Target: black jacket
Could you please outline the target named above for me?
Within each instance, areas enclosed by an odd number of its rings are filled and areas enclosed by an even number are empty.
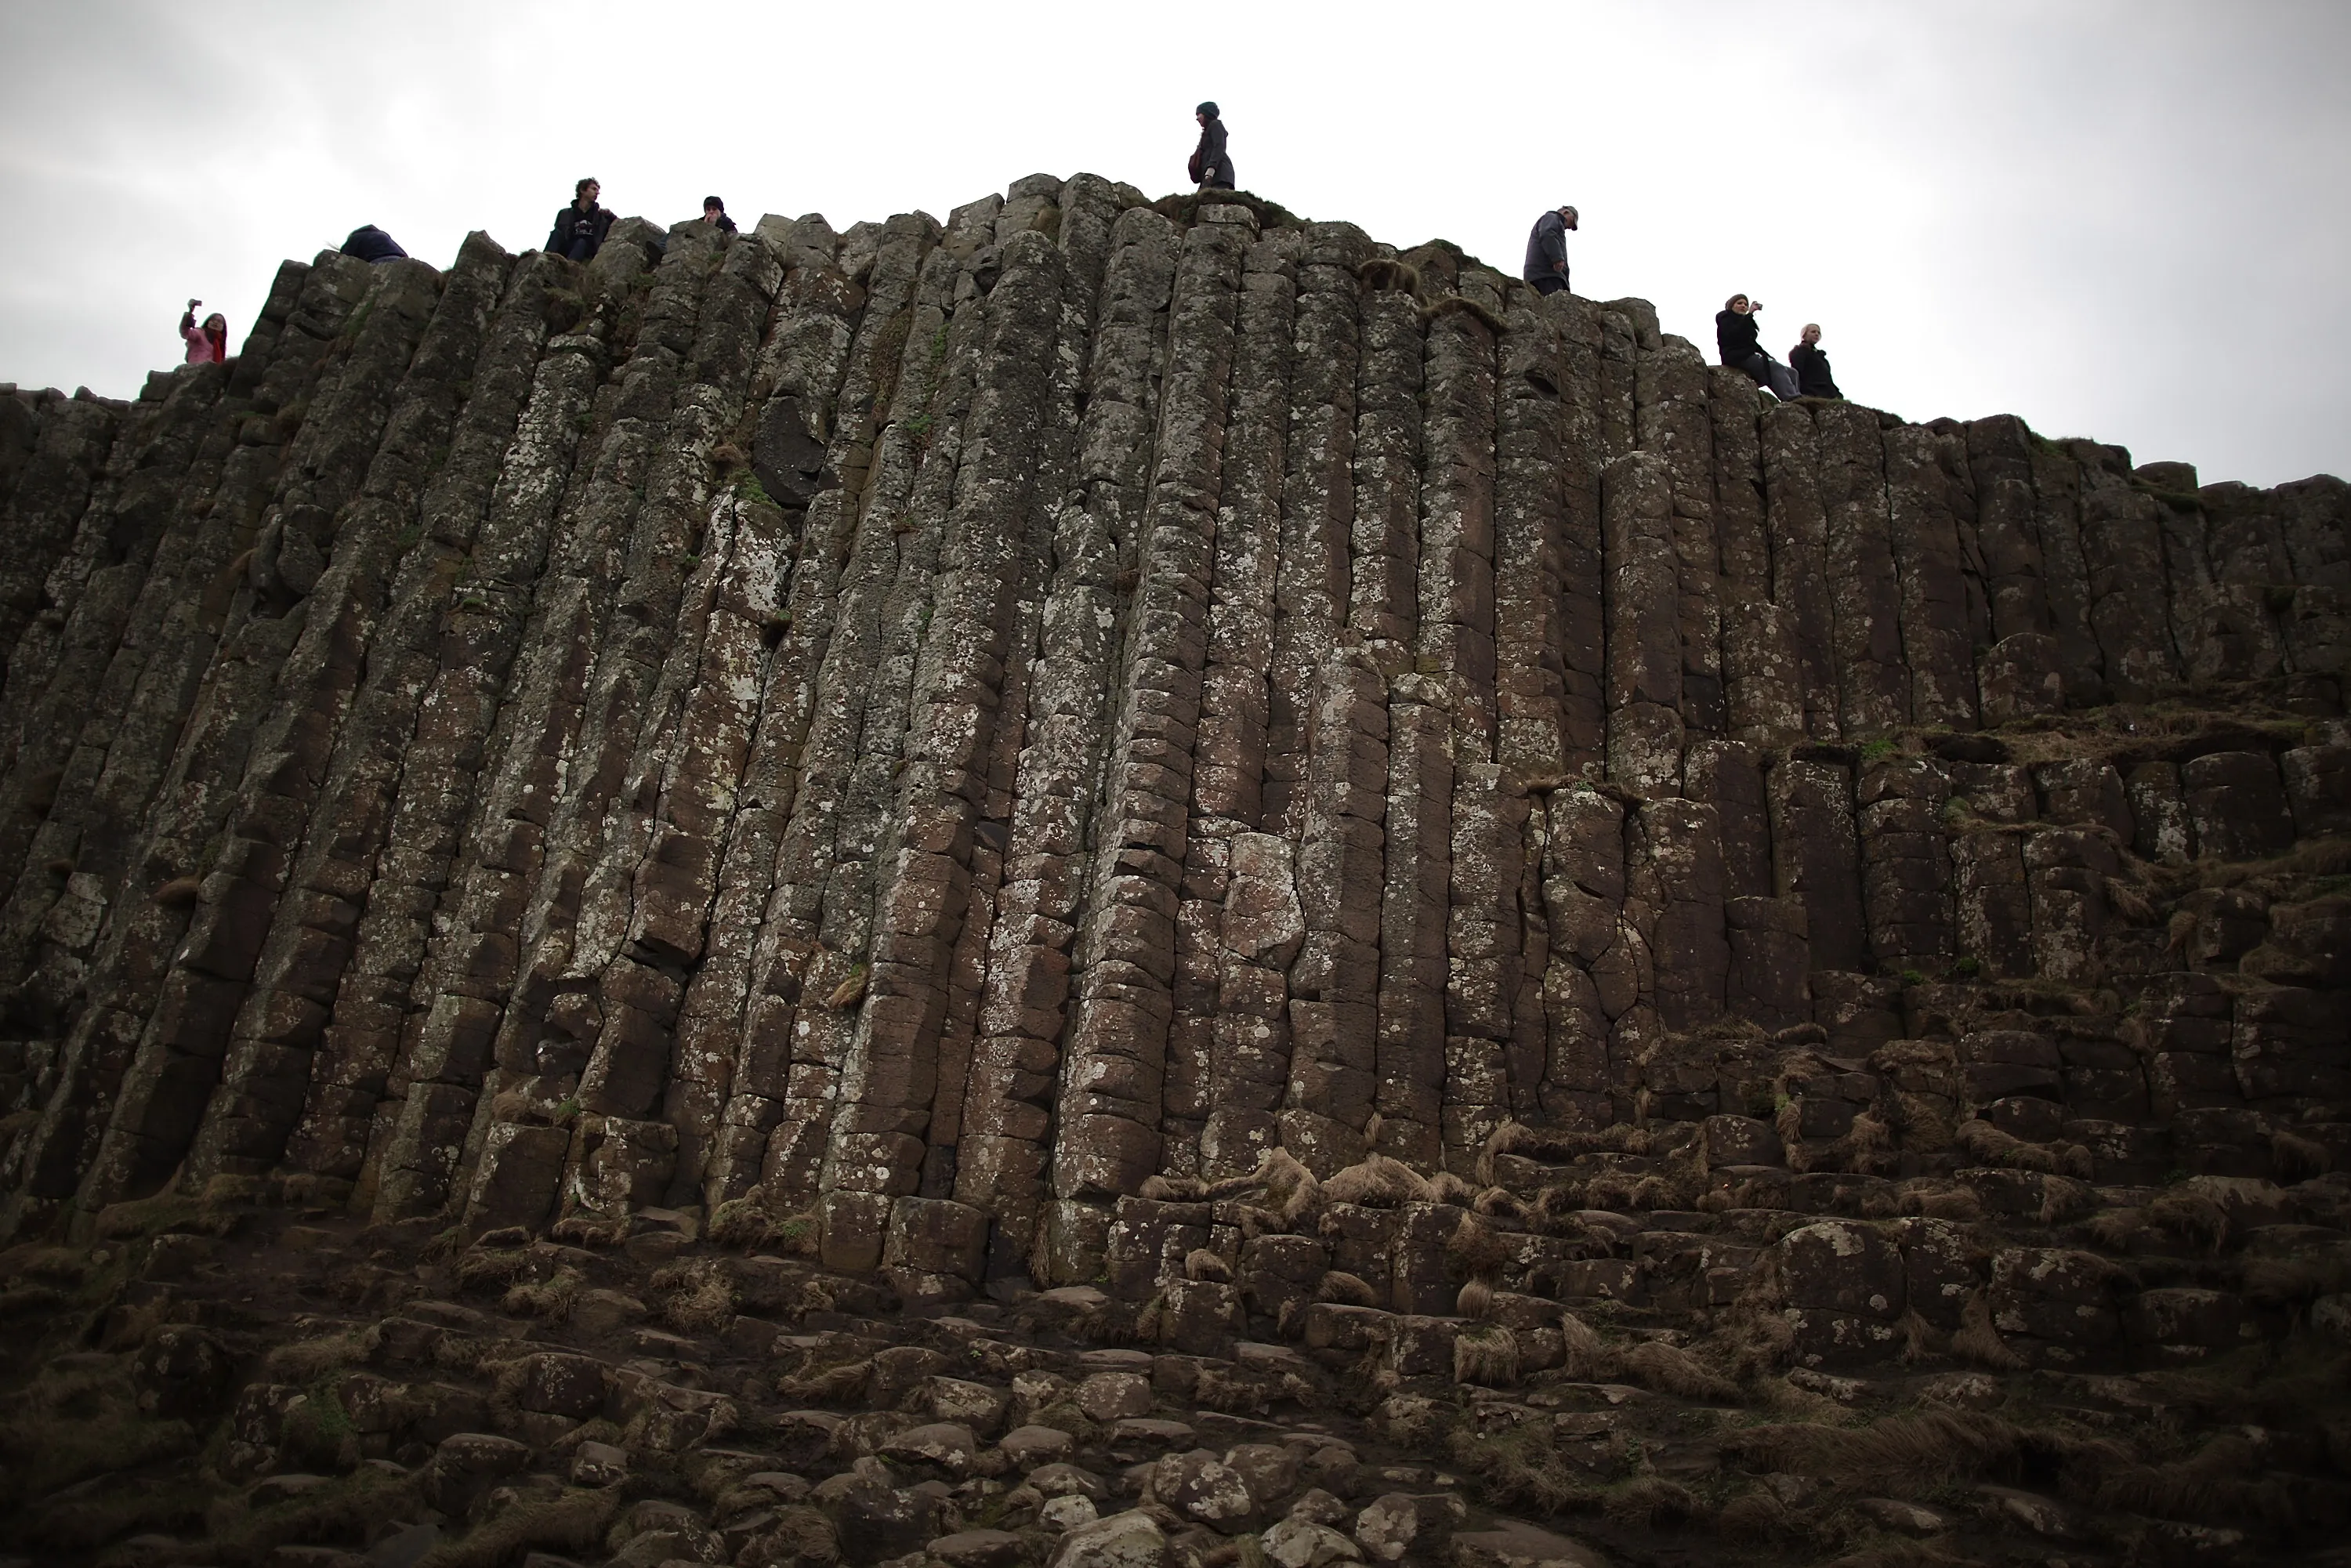
[[[716,227],[722,232],[732,233],[737,232],[737,225],[732,218],[723,211],[714,221]]]
[[[1233,176],[1227,151],[1227,131],[1220,117],[1211,117],[1202,130],[1200,140],[1188,165],[1188,171],[1196,184],[1221,183],[1228,188],[1232,184]]]
[[[341,253],[371,263],[406,256],[407,253],[385,232],[371,224],[353,230],[340,247]]]
[[[590,240],[589,253],[590,256],[600,248],[614,219],[613,213],[598,205],[583,213],[574,201],[558,211],[545,250],[559,255],[567,254],[573,241],[584,229]]]
[[[1828,357],[1816,347],[1800,342],[1790,350],[1789,362],[1795,371],[1801,395],[1841,400],[1842,394],[1833,380]]]
[[[1565,244],[1566,226],[1563,219],[1556,210],[1546,212],[1538,218],[1530,235],[1522,274],[1523,280],[1531,282],[1552,277],[1567,279]]]
[[[1751,314],[1742,314],[1725,308],[1717,315],[1718,344],[1720,362],[1727,366],[1742,366],[1747,360],[1760,350],[1757,323]]]

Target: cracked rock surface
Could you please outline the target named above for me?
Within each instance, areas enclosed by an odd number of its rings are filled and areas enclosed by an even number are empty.
[[[1245,195],[1157,201],[1092,176],[1031,176],[947,216],[768,219],[739,235],[624,220],[587,266],[470,237],[451,264],[287,263],[237,359],[156,374],[134,402],[0,390],[0,1563],[816,1568],[1530,1568],[1538,1563],[2336,1563],[2351,1497],[2351,487],[2326,476],[2261,491],[2000,418],[1914,424],[1850,402],[1776,403],[1659,328],[1646,301],[1542,298],[1438,241],[1405,251]]]

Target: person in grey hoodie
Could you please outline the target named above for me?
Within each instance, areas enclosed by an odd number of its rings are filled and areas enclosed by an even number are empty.
[[[1536,221],[1529,239],[1522,276],[1542,296],[1569,290],[1569,268],[1565,250],[1565,234],[1578,228],[1578,212],[1573,205],[1563,205],[1543,214]]]

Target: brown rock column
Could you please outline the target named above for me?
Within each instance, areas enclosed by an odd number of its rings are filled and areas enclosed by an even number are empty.
[[[1878,417],[1874,410],[1835,402],[1815,409],[1822,498],[1826,517],[1825,563],[1841,731],[1846,737],[1867,737],[1894,727],[1909,720],[1909,675],[1904,664],[1900,591],[1890,546]]]
[[[1543,995],[1550,1048],[1540,1102],[1546,1114],[1571,1124],[1600,1125],[1612,1116],[1612,1091],[1619,1087],[1606,1051],[1610,1027],[1636,999],[1634,967],[1619,946],[1623,936],[1620,915],[1625,895],[1624,808],[1617,800],[1588,785],[1575,785],[1551,792],[1544,800],[1547,819],[1541,883],[1549,942]],[[1621,1084],[1628,1105],[1632,1085],[1627,1075]]]
[[[1851,775],[1845,763],[1800,748],[1772,768],[1767,777],[1775,884],[1778,895],[1798,899],[1804,906],[1811,967],[1814,970],[1857,970],[1865,967],[1867,936],[1863,904]]]
[[[1363,351],[1355,268],[1374,255],[1369,239],[1350,225],[1307,225],[1306,248],[1299,263],[1291,389],[1282,501],[1274,651],[1268,686],[1268,737],[1262,825],[1296,841],[1309,804],[1301,792],[1315,678],[1348,615],[1353,594],[1350,537],[1355,508],[1353,471],[1357,406],[1356,385]]]
[[[1186,840],[1185,896],[1179,915],[1175,1002],[1165,1094],[1169,1125],[1164,1164],[1176,1170],[1249,1168],[1271,1140],[1268,1122],[1235,1123],[1218,1083],[1237,1084],[1228,1071],[1220,1072],[1220,995],[1228,974],[1249,961],[1225,945],[1237,837],[1255,831],[1262,820],[1270,696],[1267,676],[1275,656],[1282,498],[1295,333],[1296,256],[1304,252],[1302,237],[1282,231],[1251,246],[1244,263],[1231,410],[1226,438],[1199,737],[1194,753],[1192,821]],[[1261,1002],[1249,1017],[1263,1024]]]
[[[1759,423],[1771,569],[1771,602],[1780,609],[1793,645],[1804,709],[1804,732],[1817,740],[1834,740],[1844,733],[1836,666],[1835,613],[1831,601],[1827,524],[1820,438],[1808,408],[1782,404],[1765,413]]]
[[[1714,518],[1714,465],[1707,365],[1686,340],[1667,336],[1656,351],[1645,351],[1638,361],[1636,380],[1636,427],[1640,447],[1662,459],[1669,476],[1675,581],[1674,601],[1681,666],[1679,708],[1685,729],[1691,734],[1718,735],[1725,730],[1719,590],[1722,567]],[[1659,787],[1646,780],[1642,789]]]
[[[359,494],[409,364],[440,300],[442,279],[428,266],[393,263],[370,279],[370,314],[291,453],[275,536],[265,529],[253,559],[249,619],[227,655],[270,686],[270,700],[246,710],[179,766],[183,795],[204,798],[205,813],[225,827],[208,881],[122,1082],[122,1094],[81,1191],[84,1207],[101,1206],[128,1191],[152,1187],[182,1161],[222,1071],[236,1006],[252,979],[352,689],[392,558],[392,531],[380,509],[345,507]],[[450,320],[470,360],[505,257],[483,241]],[[317,924],[297,926],[284,940],[339,963],[343,938],[350,913],[314,899]],[[308,1057],[252,1064],[281,1098],[298,1100]],[[300,528],[308,557],[297,567],[288,537]],[[423,380],[452,380],[446,362],[427,363]],[[316,1021],[288,1019],[280,1009],[281,1028],[298,1032]],[[319,559],[319,538],[334,540],[332,559]]]
[[[1416,302],[1409,293],[1376,286],[1364,289],[1360,300],[1362,354],[1355,384],[1356,423],[1353,454],[1349,626],[1362,640],[1411,644],[1420,611],[1417,583],[1420,466],[1422,462],[1424,346]]]
[[[1447,932],[1455,778],[1455,735],[1442,685],[1429,676],[1402,675],[1390,686],[1384,876],[1377,941],[1379,974],[1375,1104],[1383,1119],[1382,1150],[1428,1168],[1441,1161],[1440,1128],[1447,1085]]]
[[[1149,492],[1151,449],[1165,345],[1161,324],[1176,265],[1176,231],[1155,212],[1129,208],[1112,227],[1077,448],[1074,494],[1061,507],[1055,539],[1056,573],[1040,622],[1040,653],[1030,675],[1027,741],[1020,755],[958,1147],[956,1197],[996,1215],[997,1235],[987,1267],[1014,1273],[1025,1265],[1046,1195],[1047,1158],[1070,986],[1071,952],[1082,891],[1086,834],[1101,767],[1097,744],[1114,668],[1121,547],[1133,548]]]
[[[1056,1108],[1052,1177],[1054,1194],[1064,1201],[1130,1193],[1159,1166],[1164,1060],[1172,1009],[1174,922],[1186,845],[1192,748],[1199,718],[1213,550],[1243,264],[1256,227],[1247,209],[1210,207],[1185,236],[1171,309],[1168,358],[1151,488],[1138,554],[1139,587],[1121,659],[1110,754],[1073,967],[1075,1000]]]
[[[1304,781],[1309,807],[1295,875],[1305,939],[1289,975],[1290,1054],[1280,1129],[1284,1146],[1320,1176],[1353,1162],[1363,1152],[1362,1134],[1374,1103],[1385,815],[1390,768],[1390,727],[1384,680],[1361,650],[1341,646],[1330,654],[1318,679]]]
[[[1672,791],[1679,789],[1683,732],[1681,686],[1683,672],[1671,470],[1657,455],[1641,451],[1612,462],[1602,475],[1608,670],[1607,764],[1609,775],[1639,791]]]
[[[1906,424],[1884,432],[1889,535],[1899,590],[1901,646],[1908,672],[1908,711],[1913,722],[1968,730],[1978,727],[1973,649],[1984,637],[1970,607],[1970,588],[1978,580],[1962,545],[1959,518],[1962,510],[1972,512],[1971,500],[1944,466],[1946,442],[1933,430]]]
[[[1941,767],[1924,758],[1889,758],[1864,768],[1856,795],[1863,856],[1864,906],[1872,954],[1882,972],[1915,967],[1938,975],[1952,954],[1951,864],[1939,814],[1950,793],[1950,782]]]
[[[844,1062],[825,1176],[826,1188],[906,1196],[916,1186],[932,1110],[951,966],[970,878],[971,824],[986,800],[985,773],[1001,706],[1012,599],[1026,572],[1025,547],[1053,392],[1052,371],[1061,323],[1066,263],[1049,240],[1034,232],[1014,236],[1001,248],[999,276],[987,298],[977,388],[926,638],[915,666],[907,768],[878,841],[875,932],[864,1007]]]
[[[2087,576],[2089,622],[2100,647],[2105,674],[2116,698],[2141,701],[2180,677],[2168,612],[2168,586],[2157,506],[2153,497],[2129,485],[2127,454],[2085,441],[2066,444],[2081,469],[2080,537]]]

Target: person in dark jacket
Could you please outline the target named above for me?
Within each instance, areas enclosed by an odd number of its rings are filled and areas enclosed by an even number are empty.
[[[364,225],[350,233],[340,247],[341,253],[371,264],[406,256],[407,253],[386,232],[372,225]]]
[[[703,205],[703,220],[713,224],[718,230],[727,233],[737,233],[737,225],[726,213],[722,199],[716,195],[705,196]]]
[[[544,249],[582,263],[592,258],[600,248],[615,217],[598,204],[601,184],[591,177],[577,182],[575,202],[559,210]]]
[[[1842,400],[1842,394],[1834,381],[1828,357],[1817,348],[1822,332],[1817,323],[1804,325],[1799,344],[1792,348],[1789,362],[1796,377],[1801,396]]]
[[[1562,205],[1538,217],[1529,239],[1522,276],[1541,296],[1568,291],[1569,269],[1565,250],[1565,234],[1578,228],[1578,212],[1573,205]]]
[[[1195,118],[1202,130],[1200,140],[1187,167],[1199,190],[1235,189],[1234,169],[1227,152],[1227,131],[1221,120],[1218,106],[1213,101],[1204,101],[1197,106]]]
[[[1761,385],[1767,386],[1781,401],[1792,401],[1798,395],[1794,373],[1761,350],[1753,313],[1761,307],[1743,294],[1732,295],[1717,319],[1719,352],[1722,365],[1742,371]]]

